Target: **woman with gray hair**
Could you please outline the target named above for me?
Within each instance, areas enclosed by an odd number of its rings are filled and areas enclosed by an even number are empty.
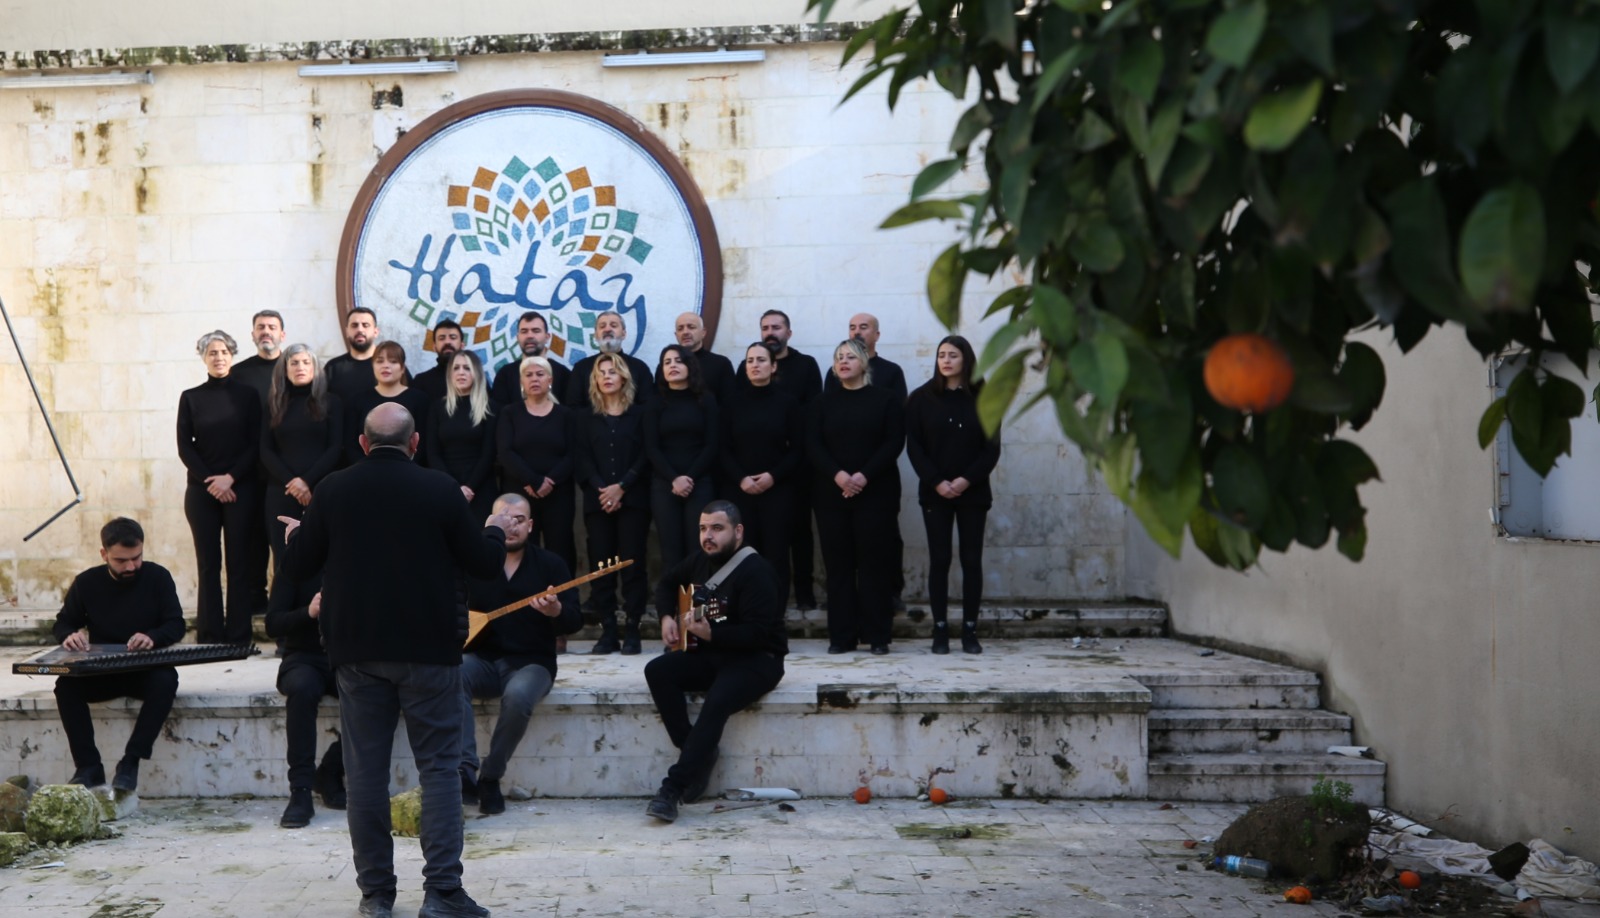
[[[301,518],[315,485],[338,467],[342,447],[341,430],[342,405],[337,395],[331,393],[317,357],[308,345],[299,342],[286,348],[272,370],[267,407],[261,434],[261,456],[268,475],[265,490],[265,525],[276,568],[284,543],[284,526],[279,517]]]
[[[261,411],[258,392],[229,378],[237,346],[233,338],[219,329],[202,336],[195,346],[207,369],[207,381],[181,394],[177,419],[178,453],[188,472],[184,508],[194,541],[198,568],[197,641],[204,643],[241,643],[251,639],[251,617],[266,610],[265,574],[266,556],[261,483],[254,478],[260,453]],[[222,578],[225,562],[227,575],[227,600],[224,606]]]

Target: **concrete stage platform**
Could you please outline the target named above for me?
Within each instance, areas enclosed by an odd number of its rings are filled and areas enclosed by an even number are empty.
[[[1210,799],[1245,799],[1309,786],[1321,773],[1352,781],[1361,800],[1382,802],[1383,763],[1323,756],[1320,749],[1283,747],[1282,735],[1301,719],[1322,743],[1327,730],[1316,674],[1163,638],[1101,639],[1075,649],[1068,638],[987,639],[983,655],[931,656],[924,640],[899,640],[889,656],[827,654],[825,641],[793,640],[784,682],[759,705],[730,722],[713,786],[793,786],[812,796],[843,796],[866,784],[876,796],[913,797],[933,782],[959,796],[997,798],[1144,799],[1157,773],[1165,797],[1182,799],[1181,779],[1203,786]],[[587,642],[573,641],[552,693],[540,707],[505,783],[541,797],[621,797],[649,795],[672,758],[641,671],[652,655],[589,657]],[[250,660],[181,667],[179,698],[154,758],[141,771],[143,796],[286,796],[282,702],[274,687],[278,664],[269,647]],[[73,772],[51,692],[55,678],[12,675],[9,665],[38,651],[14,646],[0,651],[0,774],[26,774],[46,782],[62,781]],[[1162,743],[1164,767],[1151,768],[1151,710],[1205,712],[1203,723],[1245,738],[1226,748],[1196,735],[1195,721],[1181,723],[1182,744]],[[101,754],[116,761],[138,704],[119,700],[95,706]],[[397,791],[416,783],[403,735],[397,738],[393,781]],[[1283,709],[1269,729],[1256,730],[1226,712]],[[495,709],[493,702],[479,705],[479,748],[485,748]],[[322,725],[325,740],[338,725],[332,700],[324,703]],[[1271,750],[1246,746],[1271,734]],[[1269,750],[1289,765],[1268,767]]]

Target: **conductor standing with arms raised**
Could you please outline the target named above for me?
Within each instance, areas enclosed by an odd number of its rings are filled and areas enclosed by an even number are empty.
[[[348,820],[363,917],[390,918],[396,894],[389,802],[389,776],[395,726],[403,714],[423,793],[421,836],[425,897],[418,918],[489,915],[462,890],[463,825],[457,768],[461,753],[460,663],[465,624],[458,611],[457,584],[461,572],[480,579],[501,575],[508,519],[497,512],[481,530],[453,478],[411,463],[419,442],[412,416],[403,406],[387,402],[368,413],[360,443],[367,457],[322,481],[298,527],[289,519],[285,574],[303,579],[323,570],[322,628],[330,663],[336,668],[348,793]]]

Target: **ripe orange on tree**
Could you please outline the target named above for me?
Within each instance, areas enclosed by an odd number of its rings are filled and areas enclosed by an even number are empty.
[[[1256,333],[1238,333],[1225,337],[1213,345],[1204,362],[1204,379],[1207,390],[1218,403],[1236,410],[1257,413],[1268,411],[1286,401],[1292,389],[1295,375],[1293,365],[1282,348],[1270,339]]]

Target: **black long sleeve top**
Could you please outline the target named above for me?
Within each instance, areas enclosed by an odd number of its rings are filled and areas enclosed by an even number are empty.
[[[790,347],[786,356],[776,361],[773,383],[789,394],[803,407],[807,406],[819,396],[823,390],[822,374],[817,361],[813,358]],[[742,361],[735,370],[740,381],[747,380]]]
[[[578,588],[574,587],[558,593],[562,612],[553,619],[530,608],[520,609],[492,621],[466,651],[486,660],[508,660],[515,668],[537,663],[547,669],[553,678],[557,672],[557,637],[573,633],[583,626]],[[509,578],[502,576],[470,580],[468,590],[470,609],[481,612],[489,612],[573,579],[563,560],[553,553],[532,545],[526,545],[521,562]]]
[[[614,484],[623,486],[623,507],[646,507],[649,503],[649,489],[640,486],[648,461],[645,450],[643,429],[645,409],[636,404],[617,416],[596,413],[591,409],[580,413],[579,428],[578,478],[583,486],[584,513],[602,512],[597,492],[602,488]]]
[[[700,368],[702,381],[704,390],[710,393],[721,403],[726,402],[736,378],[731,360],[727,357],[713,352],[706,348],[693,352]]]
[[[252,480],[259,459],[261,406],[255,390],[228,377],[209,377],[204,383],[181,394],[177,418],[178,453],[187,470],[188,482],[201,485],[208,476],[230,474],[238,484]]]
[[[364,426],[367,415],[381,404],[392,402],[402,405],[412,416],[416,432],[423,433],[426,429],[430,404],[425,393],[415,387],[408,387],[395,396],[384,396],[374,387],[370,387],[342,400],[345,405],[343,429],[345,460],[348,465],[359,461],[363,455],[359,440],[364,431]],[[420,464],[426,460],[426,450],[419,447],[420,454],[417,458]]]
[[[377,381],[373,372],[371,359],[357,360],[347,353],[336,356],[325,363],[323,371],[327,378],[329,389],[340,396],[347,405],[352,398],[364,391],[375,387]]]
[[[725,620],[711,623],[711,639],[700,646],[721,652],[770,653],[782,658],[788,650],[783,608],[776,573],[769,562],[758,554],[742,562],[715,591]],[[695,551],[668,571],[658,582],[655,599],[657,615],[663,618],[677,614],[679,587],[702,584],[722,566],[720,562],[713,566],[704,551]]]
[[[264,411],[269,397],[272,374],[281,356],[268,360],[262,358],[257,354],[234,363],[229,375],[237,381],[248,385],[258,393]]]
[[[487,415],[480,424],[473,424],[471,406],[466,399],[458,399],[454,416],[445,411],[445,397],[436,399],[429,410],[424,440],[426,466],[449,473],[459,484],[472,489],[476,495],[491,485],[495,456],[495,437],[497,422],[493,414]]]
[[[720,452],[723,472],[735,483],[751,474],[771,473],[776,483],[784,483],[800,469],[806,444],[803,409],[793,398],[774,384],[756,388],[746,380],[731,385],[728,403],[720,409],[722,428]]]
[[[311,617],[309,608],[313,599],[322,588],[322,577],[319,573],[309,578],[302,579],[281,575],[274,578],[269,598],[268,609],[265,619],[265,627],[268,635],[279,640],[283,653],[326,653],[321,636],[319,619]]]
[[[337,467],[341,457],[343,422],[343,405],[333,393],[325,394],[319,418],[314,417],[310,409],[310,385],[287,386],[287,401],[283,417],[276,427],[272,426],[270,411],[264,411],[261,434],[261,457],[270,482],[282,486],[298,476],[312,488]]]
[[[574,410],[585,410],[591,407],[589,396],[589,385],[593,367],[601,355],[596,354],[586,357],[573,366],[565,388],[551,390],[562,393],[562,402]],[[652,369],[646,362],[630,355],[622,355],[631,375],[635,388],[635,404],[646,405],[656,398],[655,383]]]
[[[840,471],[863,474],[869,482],[863,494],[882,494],[892,491],[897,501],[900,487],[897,459],[905,444],[904,404],[889,390],[868,384],[855,390],[841,388],[825,393],[811,406],[807,426],[808,456],[819,480],[832,487],[834,476]]]
[[[899,365],[880,356],[874,355],[869,358],[872,386],[888,389],[896,394],[902,402],[906,401],[908,392],[906,378],[903,370]],[[826,392],[841,388],[839,380],[831,371],[825,375],[824,388]]]
[[[498,412],[506,406],[522,402],[524,398],[521,388],[520,358],[502,366],[497,372],[490,387],[490,400]],[[566,404],[571,371],[567,366],[547,357],[551,364],[551,392],[561,403]]]
[[[942,481],[964,478],[970,483],[968,489],[956,500],[988,506],[992,504],[991,474],[1000,456],[1000,439],[985,436],[977,411],[975,397],[969,388],[935,390],[923,386],[914,392],[906,407],[907,453],[918,480],[919,501],[925,504],[949,500],[938,495],[935,488]]]
[[[646,450],[655,478],[668,482],[679,476],[687,476],[697,480],[711,471],[718,456],[719,424],[715,398],[707,394],[697,395],[687,390],[672,390],[646,407],[644,435]]]
[[[90,643],[125,644],[135,633],[143,633],[159,648],[176,643],[184,636],[186,628],[173,578],[167,569],[153,562],[145,562],[130,581],[113,578],[107,565],[102,565],[84,571],[77,575],[68,590],[53,627],[53,634],[58,643],[83,627],[88,627]]]
[[[503,476],[507,480],[508,490],[520,491],[528,485],[537,490],[547,477],[560,486],[572,481],[576,468],[577,423],[575,413],[560,404],[553,405],[551,411],[543,417],[529,414],[524,403],[510,405],[501,411],[496,434],[497,451]]]

